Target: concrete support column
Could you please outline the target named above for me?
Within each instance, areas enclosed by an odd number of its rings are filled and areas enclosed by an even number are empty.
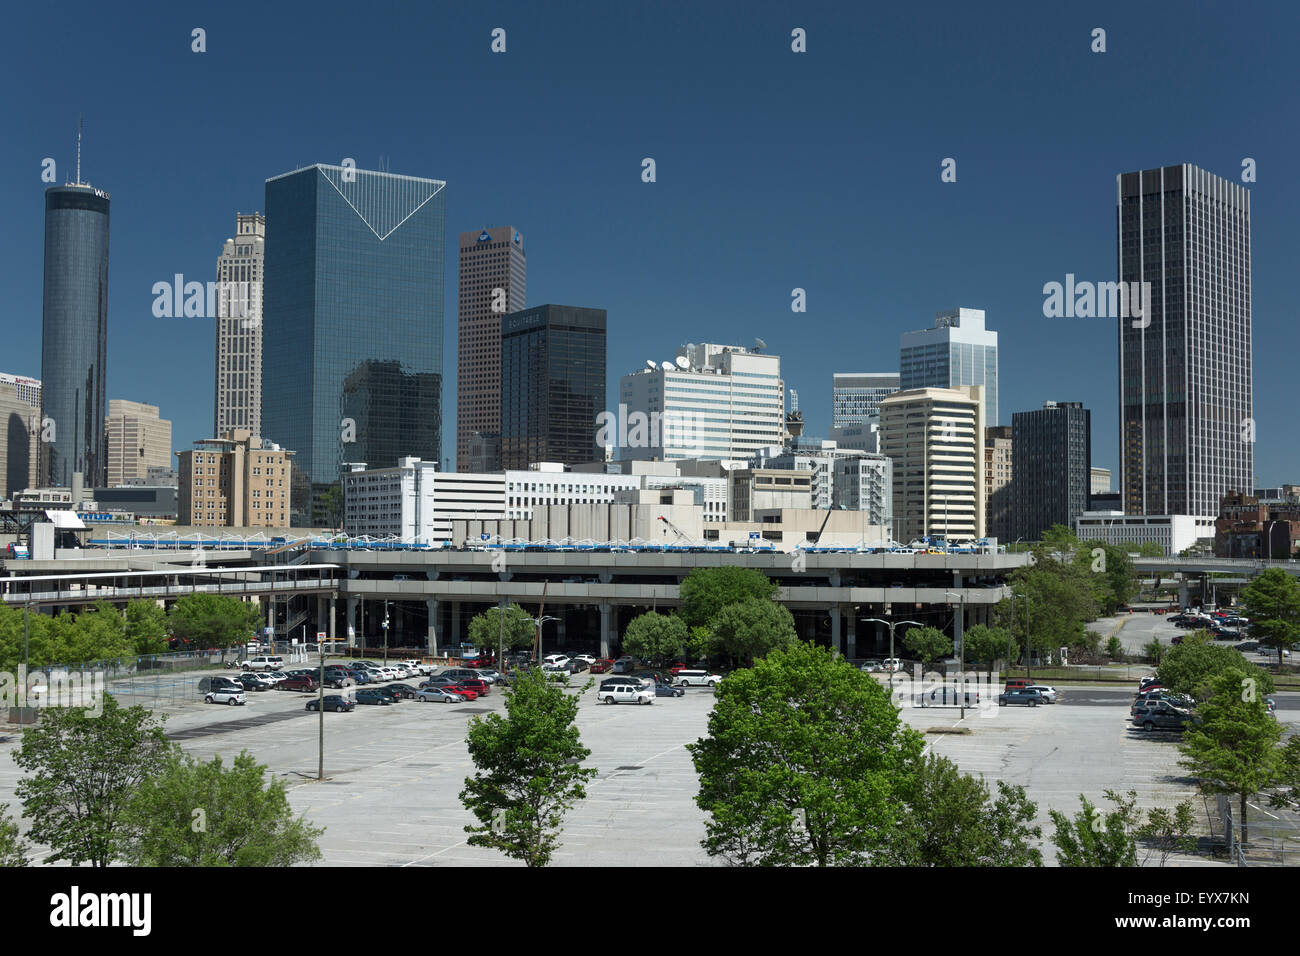
[[[425,600],[427,611],[427,624],[426,637],[427,649],[430,656],[437,656],[438,652],[437,624],[438,614],[438,601],[432,597]]]
[[[599,605],[600,615],[600,657],[609,658],[613,634],[613,608],[609,603],[605,602]]]
[[[324,595],[318,595],[316,604],[315,629],[317,633],[322,632],[327,630],[325,626],[326,604],[327,600]],[[315,634],[308,635],[314,643],[316,639]]]
[[[345,614],[346,618],[346,636],[349,649],[357,647],[357,639],[356,628],[358,605],[358,598],[350,596],[346,598]]]
[[[856,635],[857,612],[850,608],[847,620],[847,632],[845,656],[851,659],[857,658]]]
[[[451,607],[452,607],[451,634],[451,645],[458,645],[464,642],[464,638],[461,632],[460,622],[461,618],[461,602],[457,601],[453,601]]]
[[[566,628],[566,621],[567,615],[563,609],[555,616],[559,619],[556,622],[557,644],[561,647],[567,647]]]
[[[329,641],[333,642],[336,638],[336,600],[334,595],[331,595],[328,600],[329,613],[328,616],[328,626],[327,631]]]
[[[838,656],[841,652],[842,610],[840,605],[832,605],[830,609],[831,621],[831,648],[834,654]]]

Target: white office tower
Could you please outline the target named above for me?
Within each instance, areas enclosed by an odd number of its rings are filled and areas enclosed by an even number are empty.
[[[900,373],[833,373],[832,413],[832,428],[878,421],[880,401],[900,389]]]
[[[834,460],[834,508],[862,512],[865,524],[883,526],[893,531],[893,476],[892,459],[882,455],[858,455]]]
[[[436,463],[407,456],[394,468],[368,469],[364,463],[344,463],[341,478],[344,499],[344,527],[347,534],[397,538],[407,542],[433,544],[450,540],[453,519],[502,519],[505,513],[505,474],[439,473]]]
[[[238,428],[248,428],[253,436],[261,436],[262,296],[265,255],[266,216],[256,213],[251,215],[237,214],[236,237],[226,239],[217,264],[218,293],[217,298],[214,436]]]
[[[881,402],[881,453],[892,459],[895,538],[905,544],[925,536],[956,542],[985,538],[984,425],[983,387],[979,386],[956,388],[929,388],[899,391]]]
[[[662,460],[696,459],[717,460],[749,459],[759,448],[783,444],[785,417],[784,385],[781,378],[780,357],[739,347],[710,344],[689,345],[678,349],[674,362],[647,362],[648,368],[621,377],[617,435],[611,430],[609,437],[619,449],[619,459]]]
[[[984,387],[986,423],[990,425],[998,425],[998,333],[986,329],[984,310],[958,308],[937,312],[934,328],[904,333],[900,340],[900,387],[904,390],[933,387],[952,388],[978,385]]]

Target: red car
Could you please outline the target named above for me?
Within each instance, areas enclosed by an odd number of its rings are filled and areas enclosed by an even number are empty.
[[[442,686],[440,689],[452,693],[458,694],[466,699],[471,701],[477,699],[478,695],[476,691],[460,684]]]
[[[311,691],[315,691],[318,687],[317,681],[304,675],[289,677],[277,683],[273,689],[282,690]]]
[[[467,689],[473,691],[478,697],[482,697],[486,696],[490,693],[489,686],[485,681],[478,679],[466,679],[458,682],[455,686],[459,689]]]
[[[613,667],[614,661],[610,659],[598,659],[590,665],[589,671],[593,674],[606,673]]]

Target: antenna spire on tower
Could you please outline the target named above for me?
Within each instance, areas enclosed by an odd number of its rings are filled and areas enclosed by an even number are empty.
[[[81,145],[82,137],[83,115],[79,113],[78,127],[77,148],[76,171],[76,185],[82,185],[80,170],[81,164]]]

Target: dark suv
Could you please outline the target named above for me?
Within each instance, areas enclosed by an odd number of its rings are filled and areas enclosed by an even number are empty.
[[[1022,687],[1006,691],[998,696],[998,706],[1017,705],[1022,705],[1034,707],[1045,701],[1040,691]]]

